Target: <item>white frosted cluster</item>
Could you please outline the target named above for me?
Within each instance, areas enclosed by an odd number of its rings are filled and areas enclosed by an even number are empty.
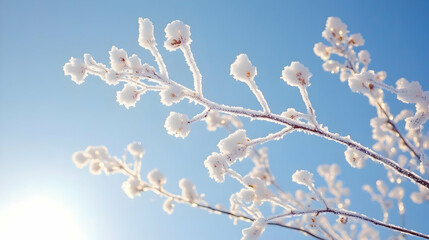
[[[236,195],[244,202],[249,203],[255,201],[255,196],[256,198],[255,192],[249,189],[245,188],[244,188],[240,190],[240,192]]]
[[[236,80],[241,81],[247,83],[250,81],[253,81],[254,78],[257,74],[257,70],[255,66],[253,66],[248,57],[246,54],[239,54],[233,64],[231,64],[230,71],[230,75],[232,75]]]
[[[304,118],[306,118],[305,114],[302,113],[297,111],[293,108],[288,108],[287,110],[281,113],[281,116],[287,118],[294,120],[298,120]]]
[[[142,181],[134,177],[129,177],[129,179],[127,181],[123,182],[122,187],[123,190],[127,195],[129,197],[132,199],[136,196],[140,196],[140,192],[144,191],[144,188],[146,184]]]
[[[314,182],[313,178],[313,174],[305,170],[297,170],[292,176],[292,181],[302,185],[304,185],[310,188],[310,186],[313,186],[313,182]]]
[[[254,192],[254,200],[261,200],[270,199],[273,195],[273,194],[267,187],[265,183],[265,182],[260,179],[255,178],[250,176],[251,175],[248,175],[243,178],[243,182],[246,186],[247,187]]]
[[[324,44],[320,42],[318,43],[316,43],[313,48],[314,53],[323,60],[328,60],[330,57],[330,53],[331,55],[332,48],[327,46]]]
[[[64,65],[63,68],[65,75],[70,75],[72,80],[73,81],[77,84],[79,85],[83,83],[85,78],[88,76],[86,69],[86,65],[80,60],[72,57],[73,58],[70,58],[69,62]]]
[[[348,33],[347,29],[347,25],[342,22],[340,18],[334,17],[328,17],[325,30],[322,32],[322,36],[327,40],[334,43],[334,44],[338,44],[342,43],[347,42],[347,33]]]
[[[330,60],[326,61],[325,61],[322,66],[325,71],[333,73],[338,73],[340,71],[340,67],[342,66],[338,61]]]
[[[156,43],[154,35],[154,28],[152,22],[147,18],[141,19],[143,18],[139,18],[138,20],[139,24],[139,36],[138,41],[140,46],[146,49],[150,49],[152,46],[156,45]]]
[[[250,227],[242,230],[242,232],[243,236],[242,236],[241,240],[257,240],[262,234],[265,230],[266,226],[266,223],[264,219],[258,219],[254,221]]]
[[[225,176],[228,165],[226,161],[226,156],[223,154],[213,152],[204,162],[205,167],[207,168],[209,172],[210,178],[214,179],[217,182],[222,182],[225,180]]]
[[[229,125],[231,125],[237,129],[242,128],[242,123],[236,116],[230,115],[220,115],[218,111],[214,110],[211,110],[207,115],[205,119],[207,126],[207,130],[210,131],[214,131],[219,127],[225,127],[229,129],[231,126]]]
[[[188,135],[190,131],[189,122],[187,115],[182,114],[174,112],[170,112],[170,114],[167,118],[165,122],[164,126],[169,134],[174,136],[177,137],[182,137],[183,139]]]
[[[196,190],[196,187],[190,180],[183,178],[179,181],[179,186],[182,191],[182,197],[189,202],[194,203],[198,203],[199,199],[200,199]]]
[[[185,96],[182,89],[180,87],[176,86],[171,86],[166,89],[161,91],[160,92],[159,94],[161,98],[161,103],[167,106],[171,106],[172,104],[177,103],[184,99]]]
[[[249,140],[246,135],[246,131],[243,129],[239,129],[225,138],[220,141],[217,145],[221,153],[225,154],[226,155],[228,160],[227,161],[229,165],[230,165],[235,162],[236,159],[240,159],[240,160],[244,158],[248,155],[247,149]]]
[[[89,164],[89,169],[91,174],[99,175],[103,170],[107,174],[114,173],[118,170],[119,164],[119,160],[115,157],[110,156],[106,147],[104,146],[89,146],[83,151],[78,151],[73,154],[72,159],[75,164],[78,168],[82,168]]]
[[[363,72],[363,73],[352,75],[354,76],[350,77],[348,82],[349,84],[350,89],[354,92],[363,93],[371,93],[371,91],[375,88],[373,84],[371,82],[375,81],[375,75],[371,72]]]
[[[163,204],[163,209],[166,213],[171,214],[172,214],[174,210],[174,206],[173,199],[171,198],[169,198],[165,200]]]
[[[282,78],[287,84],[291,86],[302,87],[306,87],[310,86],[310,78],[312,75],[309,71],[307,67],[306,67],[302,64],[298,62],[291,62],[290,66],[286,66],[282,72]]]
[[[109,52],[110,58],[109,56],[111,67],[112,67],[114,71],[119,72],[124,70],[128,68],[130,64],[127,52],[123,49],[118,49],[117,47],[113,46]]]
[[[344,154],[347,161],[352,167],[357,168],[363,168],[365,165],[365,160],[367,159],[367,155],[355,149],[348,147]]]
[[[145,152],[144,148],[143,148],[141,143],[139,142],[133,142],[127,145],[127,150],[131,155],[136,157],[138,158],[142,158]]]
[[[140,94],[144,94],[145,90],[140,90],[132,83],[126,83],[121,91],[117,91],[116,97],[119,104],[125,106],[128,110],[129,108],[130,107],[135,107],[136,103],[140,100]]]
[[[150,171],[147,176],[149,183],[158,188],[161,188],[163,184],[165,184],[167,181],[164,175],[157,169],[154,169]]]
[[[354,45],[355,46],[363,46],[365,42],[364,38],[363,37],[360,33],[356,33],[358,34],[351,34],[349,38],[349,43]]]
[[[167,38],[165,42],[164,41],[164,46],[167,50],[172,51],[174,51],[183,46],[189,45],[192,41],[190,37],[191,36],[190,27],[182,22],[178,20],[175,20],[167,25],[165,29],[166,37]]]
[[[364,65],[368,65],[369,64],[371,60],[369,52],[366,50],[361,50],[358,54],[358,55],[360,62],[364,64]]]

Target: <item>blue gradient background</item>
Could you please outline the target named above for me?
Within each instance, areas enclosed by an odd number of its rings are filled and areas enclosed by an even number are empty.
[[[143,165],[143,173],[156,167],[168,177],[167,189],[179,194],[178,181],[184,176],[196,184],[198,191],[206,193],[207,202],[229,205],[229,194],[239,190],[240,186],[229,177],[224,184],[218,184],[209,178],[202,161],[212,152],[217,150],[216,143],[227,135],[227,131],[206,132],[204,122],[193,125],[190,135],[184,140],[169,136],[162,125],[170,111],[182,112],[191,116],[202,109],[184,101],[170,108],[161,105],[158,94],[150,93],[143,96],[136,108],[126,109],[116,102],[115,93],[120,87],[112,87],[93,77],[89,77],[83,85],[77,87],[61,69],[71,56],[82,58],[84,53],[91,53],[98,62],[108,63],[108,52],[112,45],[126,49],[129,54],[136,53],[146,62],[155,65],[152,56],[138,45],[138,17],[149,17],[155,25],[155,34],[171,78],[187,86],[192,86],[192,77],[180,52],[169,53],[163,47],[165,25],[173,20],[179,19],[191,26],[193,52],[203,76],[203,88],[205,96],[220,103],[259,109],[257,102],[246,86],[229,76],[229,67],[239,53],[246,53],[258,70],[257,82],[274,112],[280,113],[290,106],[305,112],[298,90],[288,86],[280,79],[281,70],[292,61],[300,61],[308,67],[313,74],[309,94],[318,115],[318,120],[335,132],[347,135],[367,146],[373,146],[369,121],[376,113],[364,96],[352,93],[347,85],[339,81],[339,77],[323,71],[322,62],[312,51],[314,43],[322,41],[321,34],[328,16],[338,16],[347,24],[351,33],[361,32],[366,41],[365,47],[372,55],[371,69],[387,71],[386,83],[393,85],[401,77],[420,82],[425,90],[429,90],[427,75],[429,54],[429,2],[421,0],[411,1],[218,1],[212,3],[200,1],[133,1],[121,3],[113,1],[1,1],[0,6],[0,208],[6,208],[12,203],[36,195],[49,196],[72,209],[84,233],[91,239],[239,239],[243,228],[249,223],[240,223],[235,227],[226,216],[214,215],[179,204],[171,217],[162,211],[162,200],[149,192],[131,201],[119,188],[125,179],[122,175],[94,176],[75,167],[71,160],[72,153],[89,145],[106,145],[112,155],[120,155],[130,141],[141,141],[147,151]],[[337,163],[342,167],[341,179],[351,190],[351,209],[381,220],[382,214],[377,203],[371,201],[369,195],[360,189],[363,184],[375,185],[377,179],[387,180],[384,167],[369,161],[363,170],[352,169],[344,159],[344,147],[320,138],[300,133],[293,133],[280,141],[267,144],[272,168],[279,184],[289,192],[301,188],[290,181],[291,175],[296,169],[305,169],[315,173],[318,164]],[[414,205],[407,196],[418,189],[407,181],[403,185],[406,190],[406,225],[429,234],[428,204]],[[254,138],[278,130],[279,126],[244,119],[249,137]],[[261,239],[309,239],[298,233],[270,226]],[[394,96],[387,93],[386,99],[395,115],[402,109],[413,107],[397,101]],[[248,160],[236,165],[242,171],[250,168]],[[401,220],[395,213],[389,221],[400,226]],[[321,177],[316,177],[317,185],[324,185]],[[383,231],[380,239],[386,239],[388,235]]]

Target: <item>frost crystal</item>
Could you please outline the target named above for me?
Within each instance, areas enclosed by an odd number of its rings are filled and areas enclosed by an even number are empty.
[[[348,147],[346,151],[345,152],[345,157],[347,161],[352,167],[356,168],[360,168],[364,167],[366,158],[367,158],[367,155],[363,154],[362,152],[358,151],[355,149]]]
[[[234,63],[232,65],[231,63],[230,71],[230,75],[232,75],[236,80],[241,81],[247,83],[245,82],[253,81],[254,77],[257,75],[257,71],[256,67],[252,65],[246,54],[241,54],[239,55],[238,55]]]
[[[121,91],[117,91],[117,101],[120,105],[124,105],[128,110],[129,108],[130,107],[135,107],[136,102],[140,100],[140,95],[145,92],[143,91],[139,91],[135,85],[131,83],[127,83]]]
[[[154,28],[152,22],[147,18],[144,19],[140,18],[138,19],[139,25],[139,36],[138,41],[140,46],[146,49],[148,49],[151,47],[156,45],[155,39],[154,36]]]
[[[65,75],[70,75],[72,80],[73,81],[77,84],[79,85],[83,83],[85,79],[88,75],[86,71],[86,66],[81,60],[73,58],[70,58],[69,62],[67,63],[63,66],[63,70]]]
[[[305,170],[297,170],[292,176],[292,181],[295,182],[299,184],[305,185],[308,187],[312,186],[313,184],[313,174]]]
[[[161,103],[162,103],[167,106],[171,106],[173,103],[177,103],[184,99],[184,94],[179,86],[171,86],[166,89],[161,91],[160,91],[159,95],[161,96]]]
[[[117,47],[113,46],[109,52],[110,56],[110,62],[112,69],[118,72],[122,71],[128,67],[130,65],[127,53],[126,52],[124,49],[118,49]]]
[[[157,169],[154,169],[150,171],[147,176],[149,183],[153,185],[158,188],[161,188],[163,184],[167,183],[166,182],[166,179],[162,173]]]
[[[139,158],[142,158],[145,151],[142,146],[140,142],[133,142],[129,144],[128,143],[127,148],[128,152],[132,155]]]
[[[188,135],[190,131],[189,124],[189,120],[187,116],[187,115],[182,114],[174,112],[170,112],[170,114],[167,118],[164,125],[168,133],[168,134],[172,135],[176,137],[180,137],[184,138]]]
[[[175,51],[176,50],[182,46],[189,45],[192,41],[190,37],[191,36],[190,27],[182,22],[178,20],[175,20],[167,25],[165,29],[166,36],[167,40],[164,42],[164,46],[167,50],[171,51]]]
[[[223,182],[225,179],[225,175],[228,164],[226,162],[226,156],[223,154],[216,153],[212,153],[204,162],[205,167],[209,170],[209,174],[211,178],[215,180],[217,182]]]
[[[260,236],[265,230],[266,226],[266,223],[264,219],[257,219],[259,220],[255,220],[250,227],[242,230],[243,238],[242,236],[241,240],[257,240]]]
[[[302,64],[298,62],[292,62],[290,66],[286,66],[282,72],[282,78],[287,84],[291,86],[302,87],[306,87],[310,86],[310,84],[309,80],[312,75],[306,67]]]
[[[242,129],[239,129],[224,139],[221,140],[217,145],[221,152],[226,154],[228,159],[228,164],[230,165],[235,162],[235,159],[240,159],[240,160],[248,156],[247,147],[247,145],[249,141],[249,140],[246,136],[246,131]]]

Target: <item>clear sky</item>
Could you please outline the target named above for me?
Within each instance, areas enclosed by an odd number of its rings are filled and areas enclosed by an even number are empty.
[[[165,24],[178,19],[191,26],[194,56],[203,76],[203,90],[206,97],[220,103],[258,109],[258,104],[246,86],[229,76],[229,66],[239,53],[247,53],[252,62],[258,69],[257,84],[264,93],[273,111],[279,113],[290,107],[305,111],[298,89],[287,86],[280,78],[281,70],[292,61],[300,61],[308,67],[313,74],[309,95],[318,115],[318,120],[332,131],[347,135],[367,146],[373,146],[369,121],[376,113],[364,96],[352,93],[347,85],[340,82],[339,77],[323,71],[322,62],[313,52],[313,45],[323,40],[321,36],[327,17],[338,16],[345,22],[352,33],[360,32],[366,40],[365,47],[371,54],[373,69],[387,71],[387,84],[393,85],[401,77],[420,82],[425,90],[429,90],[427,75],[429,54],[429,2],[421,0],[408,1],[246,1],[128,1],[0,1],[0,211],[7,209],[14,203],[41,196],[55,201],[71,211],[81,230],[90,239],[239,239],[244,222],[235,227],[227,216],[211,215],[204,211],[178,205],[171,217],[163,212],[161,199],[149,192],[131,201],[120,189],[124,176],[93,176],[86,170],[77,169],[71,161],[72,153],[89,145],[106,145],[112,155],[121,155],[127,144],[133,141],[141,141],[147,152],[143,164],[143,173],[156,167],[167,176],[167,189],[179,193],[178,182],[183,176],[195,182],[198,192],[205,192],[208,203],[228,205],[229,194],[240,190],[240,186],[231,179],[220,185],[209,178],[202,161],[212,152],[217,150],[216,143],[227,135],[227,131],[206,132],[204,122],[193,125],[189,136],[184,140],[175,138],[167,134],[163,124],[170,111],[182,112],[191,115],[202,109],[186,102],[168,108],[160,104],[158,94],[150,93],[143,96],[136,108],[126,109],[116,102],[116,91],[121,88],[108,86],[99,79],[91,77],[79,87],[63,74],[62,66],[72,57],[82,58],[84,53],[91,53],[97,61],[108,64],[108,52],[113,45],[139,55],[143,61],[155,65],[151,55],[138,45],[138,17],[150,17],[155,27],[155,34],[171,78],[187,86],[192,86],[192,76],[179,52],[168,53],[163,47]],[[305,169],[315,173],[318,164],[337,163],[342,167],[341,179],[351,190],[351,209],[382,220],[381,210],[360,187],[365,183],[374,186],[377,179],[387,180],[383,166],[369,162],[363,170],[352,169],[344,159],[344,147],[329,141],[300,133],[294,133],[281,141],[267,144],[273,170],[279,184],[291,192],[300,187],[291,182],[291,174],[298,169]],[[414,205],[407,196],[418,188],[406,181],[406,225],[429,234],[428,204]],[[278,126],[244,120],[250,138],[256,138],[276,130]],[[303,235],[269,226],[261,239],[304,239]],[[385,94],[393,113],[412,106],[398,102],[393,95]],[[390,222],[400,225],[400,219],[394,216]],[[316,178],[316,183],[323,184],[322,178]]]

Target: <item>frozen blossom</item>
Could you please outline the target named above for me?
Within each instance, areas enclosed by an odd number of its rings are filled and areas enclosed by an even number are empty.
[[[103,163],[98,159],[94,159],[90,162],[89,166],[89,170],[91,174],[97,175],[101,174],[101,173],[103,169]]]
[[[123,182],[122,187],[123,190],[127,195],[129,197],[132,199],[136,196],[140,196],[140,192],[144,190],[145,183],[142,181],[134,177],[129,177],[129,178],[127,181]]]
[[[237,196],[244,202],[247,203],[253,202],[255,199],[255,195],[254,191],[245,188],[241,189]]]
[[[225,176],[228,165],[226,161],[227,157],[223,154],[216,153],[212,153],[204,162],[205,167],[209,170],[209,171],[210,178],[214,179],[217,182],[222,182],[225,180]]]
[[[327,46],[320,42],[318,43],[316,43],[313,48],[314,53],[323,60],[325,61],[329,59],[331,54],[332,48]]]
[[[130,107],[135,107],[135,105],[140,99],[140,95],[144,93],[146,91],[142,90],[138,90],[138,88],[132,83],[127,83],[121,91],[117,91],[117,96],[116,94],[117,101],[119,104],[125,106],[128,110],[129,108]]]
[[[230,130],[231,126],[231,125],[237,129],[242,128],[242,123],[236,116],[228,115],[222,114],[224,115],[220,115],[218,111],[214,110],[211,110],[207,115],[205,119],[207,126],[207,130],[210,131],[214,131],[219,127],[225,127]]]
[[[152,22],[147,18],[141,19],[143,18],[139,18],[138,20],[139,24],[139,36],[138,41],[140,46],[146,49],[150,49],[151,47],[156,45],[156,42],[154,36],[154,28]]]
[[[355,149],[348,147],[346,151],[345,152],[345,157],[347,161],[352,167],[357,168],[363,168],[365,164],[365,160],[367,159],[367,155]]]
[[[410,197],[413,202],[419,204],[423,203],[425,201],[429,201],[429,189],[427,189],[421,186],[418,186],[419,192],[413,192]]]
[[[326,29],[322,32],[322,36],[327,40],[337,45],[339,44],[347,41],[347,25],[342,22],[340,18],[334,17],[329,17],[327,20],[326,25]]]
[[[172,51],[174,51],[183,46],[185,46],[189,45],[192,41],[190,37],[191,36],[190,27],[182,22],[178,20],[175,20],[167,25],[165,29],[166,37],[167,38],[165,42],[164,41],[164,46],[167,50]]]
[[[217,145],[221,152],[227,155],[228,160],[227,161],[229,165],[230,165],[235,162],[236,159],[240,159],[246,158],[248,154],[247,150],[248,144],[250,140],[248,139],[246,135],[246,131],[244,129],[240,129],[231,134],[226,138],[221,140]]]
[[[123,49],[118,49],[117,47],[113,46],[109,52],[110,56],[110,62],[111,66],[116,72],[120,72],[124,70],[129,67],[130,63],[129,62],[128,56],[125,50]]]
[[[86,65],[80,60],[72,57],[72,59],[71,57],[68,63],[67,63],[63,66],[63,70],[65,75],[70,75],[72,80],[73,81],[77,84],[79,85],[83,83],[85,78],[88,76],[86,68]]]
[[[352,75],[354,76],[350,77],[348,82],[350,88],[353,92],[364,93],[370,94],[373,90],[376,87],[370,82],[374,81],[375,77],[374,73],[370,72],[363,72],[363,73]]]
[[[266,184],[265,183],[265,182],[260,179],[252,177],[249,175],[248,175],[243,178],[243,183],[246,184],[247,187],[254,192],[255,196],[255,198],[259,200],[268,199],[273,196],[273,193],[268,189]]]
[[[305,170],[297,170],[292,176],[292,181],[302,185],[304,185],[310,188],[310,186],[313,186],[313,182],[314,182],[313,178],[313,174]]]
[[[322,66],[325,71],[333,73],[338,73],[340,69],[341,65],[339,62],[333,60],[329,60],[325,62],[324,62]]]
[[[243,238],[242,236],[241,240],[257,240],[262,234],[265,230],[266,226],[266,223],[264,219],[262,218],[254,221],[250,227],[242,230]]]
[[[422,101],[423,96],[423,92],[421,86],[418,82],[412,81],[414,82],[409,82],[404,78],[400,78],[396,83],[397,88],[399,92],[397,96],[397,98],[403,102],[408,103],[417,103]]]
[[[182,178],[179,182],[179,186],[182,191],[182,197],[186,200],[192,203],[196,203],[199,201],[199,197],[197,193],[195,185],[189,180],[184,178]]]
[[[72,159],[75,164],[78,168],[82,168],[86,166],[89,162],[90,159],[89,158],[88,154],[87,154],[83,151],[78,151],[80,152],[75,152],[72,157]]]
[[[150,171],[147,176],[149,183],[153,185],[158,188],[161,188],[163,184],[165,184],[167,181],[163,174],[157,169],[154,169]]]
[[[136,157],[138,158],[142,158],[145,152],[145,151],[140,142],[133,142],[127,145],[127,150],[131,155]]]
[[[355,34],[351,34],[349,38],[349,44],[351,44],[355,46],[363,46],[365,42],[365,41],[361,34],[359,33]]]
[[[117,72],[112,69],[109,69],[107,73],[106,72],[105,77],[104,79],[107,84],[112,85],[116,85],[118,84],[120,79],[122,78],[122,74],[117,73]]]
[[[358,54],[358,55],[360,62],[364,64],[364,65],[368,65],[369,64],[371,60],[369,52],[366,50],[361,50]]]
[[[171,86],[166,89],[161,91],[160,91],[159,95],[161,96],[161,103],[167,106],[171,106],[172,104],[177,103],[184,99],[185,96],[181,88],[177,86]]]
[[[253,81],[254,78],[257,74],[257,70],[255,66],[253,66],[248,57],[246,54],[242,54],[238,55],[234,63],[232,65],[231,63],[230,71],[230,75],[232,75],[236,80],[241,81],[247,83],[250,81]]]
[[[187,115],[182,114],[174,112],[170,112],[170,114],[167,118],[164,125],[168,133],[168,134],[172,135],[176,137],[182,137],[183,139],[188,135],[190,131],[189,124],[189,120],[187,116]]]
[[[310,78],[312,75],[309,71],[307,67],[306,67],[302,64],[298,62],[293,62],[289,65],[291,66],[286,66],[282,72],[282,78],[287,84],[291,86],[302,87],[306,87],[310,86],[310,81],[309,83]]]
[[[163,205],[163,209],[166,213],[171,214],[173,213],[174,207],[173,199],[171,198],[169,198],[165,200]]]

